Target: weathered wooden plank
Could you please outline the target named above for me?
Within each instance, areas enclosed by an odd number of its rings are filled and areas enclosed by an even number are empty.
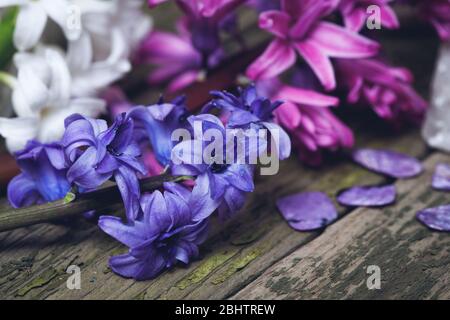
[[[290,229],[277,213],[274,204],[276,197],[306,189],[323,190],[332,194],[341,188],[347,187],[356,183],[379,183],[383,179],[347,162],[337,162],[319,170],[307,169],[299,165],[297,160],[291,159],[282,165],[280,175],[262,178],[243,213],[225,226],[220,225],[213,231],[210,239],[204,247],[204,259],[194,263],[188,268],[177,268],[152,281],[139,282],[123,279],[111,273],[107,268],[107,258],[126,249],[103,234],[95,228],[83,223],[69,229],[63,226],[46,225],[0,234],[1,267],[0,272],[0,298],[84,298],[88,299],[103,298],[222,298],[230,295],[251,281],[274,263],[302,245],[316,237],[319,233],[297,233]],[[424,154],[425,148],[418,138],[418,134],[407,134],[396,138],[372,139],[371,145],[390,147],[416,155]],[[82,290],[68,290],[64,284],[68,275],[64,272],[69,264],[79,264],[82,271]],[[366,137],[361,143],[368,144]]]
[[[225,298],[235,293],[264,272],[269,267],[319,235],[318,233],[298,233],[290,229],[277,213],[274,203],[277,197],[307,189],[322,190],[332,194],[342,188],[358,183],[380,183],[383,179],[346,162],[338,161],[317,170],[305,169],[293,158],[282,164],[280,175],[260,179],[255,193],[250,196],[249,203],[239,216],[224,225],[216,224],[210,238],[203,248],[203,259],[192,264],[187,268],[177,268],[152,281],[139,282],[123,279],[111,273],[107,267],[107,260],[109,256],[122,252],[126,249],[103,234],[95,227],[83,221],[69,227],[49,225],[36,226],[0,234],[0,298],[48,299],[69,298],[89,299],[114,298]],[[395,135],[391,133],[383,136],[379,127],[363,124],[366,133],[359,136],[359,144],[397,149],[414,155],[424,155],[427,150],[417,134]],[[82,272],[82,290],[67,290],[65,283],[67,276],[65,270],[70,263],[80,265]],[[411,57],[411,61],[419,56],[420,65],[430,66],[431,55],[409,48],[416,55]],[[144,95],[136,100],[148,103],[150,96]],[[347,213],[342,207],[341,214]]]
[[[450,155],[435,154],[426,160],[426,173],[416,179],[397,181],[399,199],[395,205],[380,209],[358,209],[328,228],[322,235],[277,263],[257,279],[235,295],[233,299],[386,299],[450,299],[450,234],[431,231],[414,219],[416,211],[428,206],[444,205],[450,203],[450,194],[434,191],[430,187],[431,176],[437,162],[450,162]],[[378,266],[381,271],[381,289],[369,290],[366,284],[367,278],[366,268],[372,265]]]

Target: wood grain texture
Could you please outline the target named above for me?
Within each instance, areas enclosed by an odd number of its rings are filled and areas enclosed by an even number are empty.
[[[109,256],[124,252],[126,248],[104,234],[94,225],[79,220],[30,227],[0,234],[0,298],[7,299],[173,299],[177,298],[202,299],[237,297],[248,293],[254,280],[259,281],[278,261],[285,261],[291,254],[300,252],[338,226],[339,221],[323,234],[319,232],[301,233],[293,231],[282,219],[275,208],[275,201],[278,197],[306,190],[321,190],[332,196],[339,190],[357,184],[374,184],[386,182],[384,178],[364,170],[343,159],[332,161],[319,170],[304,167],[293,157],[281,165],[281,172],[276,176],[258,178],[256,192],[250,195],[247,205],[238,216],[225,224],[214,223],[208,240],[202,248],[202,259],[194,262],[186,268],[178,267],[163,274],[155,280],[138,282],[121,278],[113,274],[107,266]],[[358,117],[346,119],[353,126],[358,128],[358,145],[393,149],[424,158],[428,152],[417,132],[398,134],[363,121]],[[389,38],[389,56],[398,58],[401,65],[411,65],[414,69],[421,92],[428,93],[427,85],[433,63],[433,55],[427,50],[422,50],[424,39],[428,48],[435,48],[437,41],[416,37],[412,41],[397,37]],[[67,267],[73,264],[80,266],[82,273],[82,290],[70,290],[66,288]],[[135,97],[143,88],[139,80],[130,86],[136,87],[132,99],[146,104],[154,102],[161,92],[161,86]],[[262,40],[261,33],[246,33],[252,48]],[[359,250],[349,251],[355,258],[359,254],[364,258],[370,248],[361,246]],[[355,212],[339,206],[340,218],[353,217]],[[324,287],[323,297],[332,297],[332,288]],[[392,241],[383,240],[387,251],[395,247]],[[435,274],[447,265],[435,263],[433,267]],[[230,82],[229,66],[223,66],[224,75]],[[293,288],[294,284],[283,285],[284,279],[278,287]],[[435,252],[439,257],[444,254],[440,246]],[[194,105],[202,103],[203,95],[200,100],[194,97]],[[189,91],[192,97],[197,95],[195,87]],[[400,220],[391,221],[391,228],[399,228],[395,223]],[[392,269],[393,275],[401,276],[400,271]],[[423,280],[424,292],[431,292]],[[203,87],[208,88],[212,83],[204,83]],[[400,261],[407,258],[395,256]],[[164,16],[159,16],[161,20],[167,21]],[[233,84],[227,83],[220,89]],[[288,289],[284,296],[291,294]],[[252,20],[244,19],[247,24]],[[411,270],[409,278],[414,276]],[[328,239],[332,244],[335,239]],[[313,277],[306,282],[313,282]],[[428,234],[437,235],[426,230]]]
[[[330,227],[319,237],[277,263],[252,283],[235,295],[232,299],[403,299],[450,299],[450,234],[430,231],[415,219],[415,212],[426,207],[442,205],[450,203],[450,194],[431,190],[430,180],[437,162],[450,162],[450,156],[435,154],[425,161],[426,172],[418,178],[396,182],[399,195],[396,205],[378,209],[357,209]],[[381,290],[369,290],[366,285],[367,277],[366,268],[371,265],[379,266],[381,271]]]
[[[93,226],[81,221],[76,226],[53,225],[36,226],[0,234],[0,298],[15,299],[116,299],[228,298],[250,283],[275,263],[319,236],[319,232],[299,233],[289,228],[279,215],[275,207],[277,197],[309,189],[324,191],[331,195],[343,188],[358,184],[382,183],[385,179],[362,169],[345,160],[334,160],[318,170],[303,167],[294,157],[282,163],[280,172],[277,176],[259,178],[255,192],[250,195],[247,205],[238,216],[224,225],[216,223],[209,239],[202,249],[202,259],[193,263],[186,268],[178,267],[151,281],[137,282],[117,277],[106,267],[109,256],[124,252],[126,249]],[[393,149],[417,156],[426,156],[427,150],[417,132],[403,134],[395,133],[377,125],[375,118],[367,119],[358,115],[346,119],[357,131],[358,145]],[[65,269],[72,264],[80,265],[82,272],[82,290],[67,290]],[[340,207],[341,216],[349,211]]]
[[[340,189],[359,183],[381,183],[383,178],[361,169],[347,161],[337,161],[318,171],[301,167],[295,158],[282,164],[281,171],[277,176],[261,178],[257,183],[257,188],[240,215],[225,225],[216,224],[210,238],[202,249],[203,259],[192,264],[187,268],[178,267],[151,281],[137,282],[121,278],[111,273],[107,266],[108,257],[123,252],[127,249],[100,232],[97,228],[84,222],[68,227],[61,225],[45,225],[26,228],[0,234],[0,298],[53,299],[128,299],[132,298],[159,299],[186,298],[226,298],[248,284],[272,265],[319,235],[317,232],[299,233],[291,230],[278,214],[274,204],[277,197],[308,189],[325,191],[332,195]],[[411,133],[394,138],[364,138],[360,143],[364,145],[383,146],[419,156],[426,153],[424,144],[419,142],[417,133]],[[70,264],[78,264],[82,271],[82,290],[67,290],[66,285],[67,275],[65,271]],[[341,208],[341,214],[346,214],[346,210]]]

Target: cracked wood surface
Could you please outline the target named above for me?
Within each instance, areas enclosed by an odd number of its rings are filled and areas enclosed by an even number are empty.
[[[268,268],[315,238],[323,236],[317,232],[299,233],[289,228],[279,215],[274,205],[276,197],[304,190],[321,190],[333,195],[339,190],[357,184],[382,183],[385,179],[362,169],[346,160],[339,160],[319,170],[304,168],[294,158],[281,165],[281,171],[277,176],[260,178],[255,193],[251,195],[247,205],[237,217],[225,225],[215,224],[210,238],[202,249],[203,257],[186,268],[178,267],[151,281],[139,282],[120,278],[112,273],[107,266],[108,257],[126,251],[124,247],[88,223],[79,220],[76,226],[50,225],[35,226],[0,234],[0,297],[10,299],[14,298],[37,299],[128,299],[227,298],[251,282]],[[388,147],[417,156],[424,156],[427,150],[414,131],[392,139],[388,134],[385,138],[363,137],[359,144]],[[70,290],[66,288],[67,267],[73,264],[80,266],[82,273],[82,290]],[[341,217],[349,212],[345,209],[340,208]]]
[[[256,189],[239,215],[225,224],[214,223],[208,240],[202,248],[202,258],[186,267],[177,267],[154,280],[138,282],[121,278],[113,274],[106,264],[110,256],[124,252],[126,248],[101,232],[95,225],[79,220],[34,226],[0,234],[0,299],[214,299],[246,297],[259,298],[321,297],[330,298],[449,297],[445,286],[448,282],[448,235],[431,232],[415,221],[413,214],[418,205],[445,202],[445,194],[424,195],[416,200],[418,189],[424,191],[428,185],[427,176],[399,183],[403,195],[396,207],[386,208],[379,212],[339,207],[340,219],[322,233],[316,232],[301,233],[293,230],[281,218],[275,206],[277,197],[307,190],[319,190],[334,196],[338,190],[358,184],[380,184],[389,180],[358,167],[347,160],[335,160],[319,170],[304,167],[293,157],[282,164],[278,176],[257,178]],[[427,95],[436,42],[428,38],[429,34],[414,36],[414,43],[404,46],[405,40],[395,35],[385,40],[394,63],[411,67],[416,75],[420,92]],[[358,145],[394,149],[424,159],[430,156],[417,132],[395,134],[372,124],[371,120],[361,123],[355,118],[346,120],[358,129]],[[360,264],[377,263],[388,272],[382,274],[382,291],[369,293],[361,284],[366,273],[359,274]],[[70,290],[66,288],[67,267],[74,264],[80,266],[82,273],[82,290]],[[159,94],[156,89],[133,99],[146,104]],[[412,205],[396,212],[397,206],[405,202],[409,198]],[[315,268],[314,261],[320,257],[319,251],[323,254],[321,267]],[[408,186],[418,187],[410,196]],[[361,242],[351,242],[351,236],[357,237]],[[290,259],[297,254],[304,260]],[[260,36],[254,36],[254,43],[258,43]],[[296,287],[304,286],[305,290],[300,290]],[[430,48],[426,53],[422,47]],[[442,284],[437,283],[438,275]]]
[[[448,233],[432,232],[415,219],[415,212],[429,206],[436,206],[449,203],[450,194],[431,190],[430,184],[435,165],[440,162],[450,162],[450,155],[434,154],[425,161],[426,173],[416,179],[402,180],[396,183],[399,195],[395,205],[380,209],[366,209],[362,208],[355,210],[339,221],[325,230],[323,234],[295,252],[278,262],[245,288],[231,298],[236,299],[398,299],[450,299],[450,237]],[[381,273],[381,288],[369,290],[366,284],[368,276],[366,268],[372,265],[379,266]]]

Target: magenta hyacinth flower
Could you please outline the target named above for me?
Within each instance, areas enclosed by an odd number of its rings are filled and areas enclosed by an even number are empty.
[[[282,11],[273,10],[264,12],[260,15],[259,27],[271,33],[276,37],[261,56],[247,68],[247,76],[254,80],[265,79],[277,76],[294,64],[296,60],[296,52],[308,63],[326,90],[334,89],[336,85],[333,67],[330,58],[364,58],[373,56],[378,52],[379,44],[361,36],[356,33],[332,23],[320,20],[335,10],[339,1],[333,0],[281,0]]]
[[[386,65],[380,61],[372,59],[365,59],[345,60],[344,59],[336,61],[339,83],[346,87],[349,92],[347,99],[349,103],[368,103],[381,118],[398,125],[404,120],[412,121],[414,123],[420,123],[428,106],[426,101],[412,88],[413,77],[409,70],[402,68],[393,68]]]
[[[341,0],[339,5],[339,9],[343,17],[345,25],[348,29],[356,32],[360,31],[363,27],[368,17],[367,8],[372,5],[376,5],[380,9],[381,21],[381,25],[389,29],[395,29],[399,27],[399,22],[397,17],[394,11],[390,6],[393,0]]]
[[[208,220],[193,221],[193,213],[196,207],[191,204],[188,199],[190,192],[180,186],[171,186],[172,191],[175,187],[176,192],[165,191],[164,194],[159,191],[143,195],[140,201],[142,215],[132,223],[123,223],[119,217],[105,216],[100,217],[98,225],[102,230],[122,243],[129,247],[129,253],[112,257],[109,262],[111,269],[116,273],[124,277],[139,280],[145,280],[153,278],[165,269],[171,268],[179,262],[187,264],[199,254],[199,245],[205,241],[208,229]]]
[[[418,2],[418,9],[419,13],[424,19],[428,21],[434,26],[442,40],[446,41],[450,41],[450,0],[423,0]]]
[[[154,85],[162,84],[168,82],[167,92],[172,93],[181,90],[198,81],[202,81],[206,75],[206,71],[217,66],[223,57],[223,53],[221,48],[219,48],[205,59],[203,58],[201,53],[192,45],[189,34],[183,30],[177,35],[172,33],[155,31],[150,34],[142,43],[136,54],[135,63],[145,63],[155,65],[156,69],[150,73],[148,80],[149,84]]]
[[[269,10],[279,10],[280,8],[280,1],[278,0],[248,0],[246,4],[249,6],[254,8],[260,12],[266,11]]]
[[[209,55],[216,51],[219,46],[220,48],[220,30],[223,25],[237,7],[247,0],[176,0],[176,3],[185,14],[185,18],[184,22],[186,26],[191,32],[191,41],[194,47],[203,55]],[[149,7],[153,7],[168,0],[148,0]]]
[[[220,21],[224,18],[240,5],[247,0],[175,0],[177,4],[190,19],[209,19],[216,22]],[[154,7],[164,2],[166,2],[169,0],[148,0],[149,7]]]
[[[269,80],[262,80],[257,83],[258,91],[267,92],[272,99],[279,99],[285,102],[275,110],[276,121],[290,134],[293,145],[297,150],[300,159],[307,164],[316,166],[322,163],[322,154],[324,150],[336,151],[341,148],[351,148],[354,143],[354,137],[352,131],[329,110],[329,107],[337,106],[340,102],[337,98],[319,93],[313,90],[299,88],[282,84],[278,79],[274,78]]]

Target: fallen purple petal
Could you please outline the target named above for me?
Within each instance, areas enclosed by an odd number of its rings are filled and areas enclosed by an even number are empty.
[[[416,216],[418,220],[428,227],[435,230],[441,231],[445,231],[450,232],[450,205],[444,205],[446,206],[441,206],[433,208],[429,208],[418,212]]]
[[[450,191],[450,165],[448,164],[441,163],[436,166],[435,172],[433,176],[432,185],[433,189],[441,190]]]
[[[308,231],[322,228],[328,225],[337,218],[337,212],[335,206],[327,195],[321,192],[304,192],[278,199],[277,202],[277,206],[283,216],[292,228],[299,231]]]
[[[364,149],[358,149],[353,154],[353,160],[364,167],[373,171],[395,178],[410,178],[419,175],[423,170],[422,164],[417,159],[397,152],[386,150]]]
[[[391,204],[395,201],[396,197],[396,189],[394,185],[387,185],[389,186],[375,187],[355,187],[348,189],[344,191],[337,197],[337,201],[341,204],[347,206],[362,207],[383,206]]]

